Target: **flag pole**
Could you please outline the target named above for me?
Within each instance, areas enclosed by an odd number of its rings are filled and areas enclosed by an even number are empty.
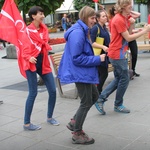
[[[98,11],[98,1],[100,0],[93,0],[95,4],[95,11]]]
[[[99,3],[95,2],[95,11],[98,11],[98,4]]]

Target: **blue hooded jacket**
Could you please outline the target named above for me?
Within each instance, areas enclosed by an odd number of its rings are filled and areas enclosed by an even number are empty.
[[[66,31],[64,36],[66,40],[66,43],[64,51],[60,64],[58,72],[58,77],[62,83],[76,83],[74,82],[89,83],[95,84],[99,83],[97,66],[100,65],[101,61],[100,56],[94,56],[93,50],[90,42],[87,35],[88,35],[89,30],[88,26],[83,22],[84,21],[78,20],[73,26]]]

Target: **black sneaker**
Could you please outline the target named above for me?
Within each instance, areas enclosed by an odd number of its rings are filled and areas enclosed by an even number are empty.
[[[141,75],[135,72],[133,72],[133,76],[138,77]]]
[[[85,131],[80,131],[76,132],[71,133],[73,134],[72,141],[73,144],[84,144],[85,145],[92,144],[96,141],[92,138],[88,138],[90,137],[88,135],[83,132]]]
[[[0,104],[3,104],[3,101],[0,101]]]

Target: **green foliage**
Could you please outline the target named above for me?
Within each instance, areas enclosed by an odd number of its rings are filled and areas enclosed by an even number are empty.
[[[0,10],[2,8],[4,1],[5,0],[0,0]]]
[[[148,0],[135,0],[136,3],[141,4],[148,4]]]
[[[95,3],[91,0],[75,0],[73,1],[74,5],[74,6],[76,10],[80,11],[80,9],[86,5],[91,7],[94,8],[95,8]]]
[[[15,1],[18,6],[19,10],[23,10],[25,14],[26,13],[27,13],[30,8],[35,5],[42,7],[44,10],[44,14],[47,15],[54,12],[57,8],[59,8],[64,1],[65,0],[15,0]],[[4,1],[5,0],[0,0],[0,8],[2,8]]]

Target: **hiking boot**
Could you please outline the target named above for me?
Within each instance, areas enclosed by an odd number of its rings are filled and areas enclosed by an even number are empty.
[[[130,113],[130,110],[125,107],[126,106],[120,105],[122,106],[116,106],[114,107],[114,111],[124,113]]]
[[[89,145],[87,144],[92,144],[96,141],[92,138],[89,138],[87,134],[84,133],[84,131],[80,131],[76,132],[71,133],[73,134],[72,141],[73,144],[82,144]]]
[[[71,120],[66,126],[69,130],[73,131],[74,125],[75,124],[75,120],[73,119],[71,119]]]
[[[103,115],[107,114],[106,113],[104,110],[104,106],[103,108],[104,104],[104,101],[101,101],[99,98],[98,100],[95,104],[95,106],[99,112]]]

